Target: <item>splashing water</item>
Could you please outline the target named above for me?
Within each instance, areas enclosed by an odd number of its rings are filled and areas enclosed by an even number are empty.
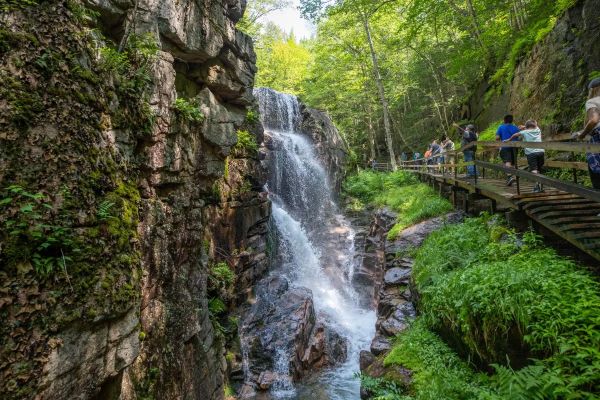
[[[263,124],[272,149],[269,158],[270,176],[267,184],[273,204],[272,214],[280,237],[279,255],[281,260],[280,269],[293,286],[309,288],[312,292],[316,313],[330,327],[348,340],[348,359],[343,365],[324,371],[309,385],[294,389],[290,380],[280,382],[272,388],[272,397],[279,399],[305,398],[315,393],[325,393],[325,398],[333,400],[360,399],[360,382],[353,376],[359,369],[359,351],[368,349],[375,330],[375,311],[361,308],[351,281],[355,263],[354,232],[349,223],[338,211],[326,171],[315,153],[313,143],[299,131],[301,116],[297,99],[293,96],[262,88],[254,91],[258,99]],[[286,355],[277,353],[276,361],[279,374],[284,374],[289,366],[285,365]]]

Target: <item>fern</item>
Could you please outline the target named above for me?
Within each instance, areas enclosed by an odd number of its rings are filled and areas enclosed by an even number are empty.
[[[111,210],[114,206],[114,203],[111,202],[107,200],[103,200],[98,207],[97,216],[98,220],[103,221],[105,221],[113,216],[111,214]]]

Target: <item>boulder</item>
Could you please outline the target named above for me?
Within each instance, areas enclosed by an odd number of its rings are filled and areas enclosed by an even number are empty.
[[[323,323],[317,322],[312,297],[311,291],[303,288],[290,288],[287,280],[280,276],[271,276],[258,283],[256,300],[242,322],[241,335],[247,349],[250,376],[247,376],[247,382],[254,382],[261,388],[261,375],[264,387],[267,377],[266,372],[275,371],[280,374],[287,373],[293,380],[297,380],[319,369],[345,361],[347,352],[347,341]],[[283,361],[284,367],[280,366]]]
[[[397,285],[403,283],[407,283],[410,279],[411,273],[411,269],[403,269],[395,267],[387,271],[384,276],[384,284],[389,286],[392,285]]]
[[[378,335],[376,335],[372,342],[370,349],[372,353],[376,356],[386,353],[391,349],[391,345],[390,340],[382,336]]]

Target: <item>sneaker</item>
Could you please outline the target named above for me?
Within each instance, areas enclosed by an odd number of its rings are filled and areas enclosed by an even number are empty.
[[[512,186],[515,181],[516,180],[514,176],[513,177],[512,175],[508,177],[506,185],[510,187],[511,186]]]
[[[536,183],[536,184],[533,190],[533,193],[542,193],[544,192],[543,185]]]

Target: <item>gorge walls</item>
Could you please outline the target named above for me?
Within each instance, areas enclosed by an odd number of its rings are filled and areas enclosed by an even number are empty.
[[[256,66],[251,40],[234,28],[246,5],[243,1],[88,0],[70,1],[17,3],[7,6],[0,19],[1,77],[4,83],[0,95],[0,175],[2,240],[0,250],[0,312],[1,316],[0,393],[7,399],[42,397],[47,399],[96,398],[218,399],[223,397],[226,365],[222,335],[215,331],[208,308],[207,287],[212,260],[225,260],[241,273],[240,285],[266,270],[264,237],[270,210],[268,200],[261,194],[263,181],[256,151],[235,147],[240,130],[260,144],[262,132],[253,115],[252,84]]]
[[[487,82],[479,86],[473,94],[469,106],[468,118],[475,120],[481,129],[503,118],[505,114],[511,111],[520,122],[533,117],[537,120],[548,134],[573,131],[582,129],[584,114],[583,106],[587,97],[587,85],[590,78],[600,75],[600,49],[597,43],[597,38],[600,33],[600,10],[595,0],[580,0],[561,17],[556,21],[556,25],[545,38],[535,45],[530,53],[521,59],[510,73],[509,83],[504,76],[495,89]]]

